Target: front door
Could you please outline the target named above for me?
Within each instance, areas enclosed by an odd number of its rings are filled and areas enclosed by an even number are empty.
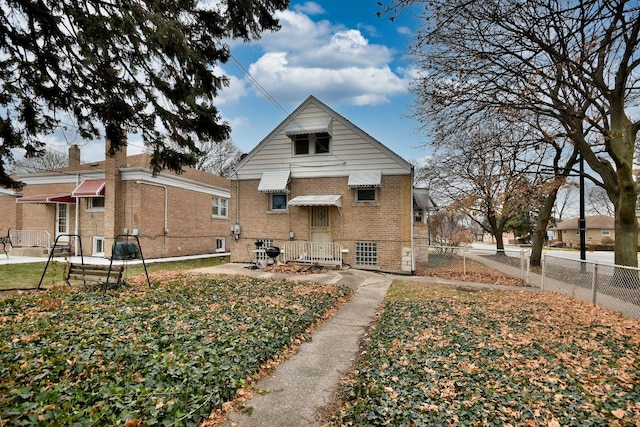
[[[330,215],[329,206],[314,206],[311,208],[310,231],[310,238],[311,242],[323,242],[327,243],[331,242],[330,221]]]
[[[69,204],[56,203],[56,238],[60,235],[69,233],[70,218],[69,211]],[[68,243],[69,241],[68,236],[62,236],[58,241],[58,243]]]

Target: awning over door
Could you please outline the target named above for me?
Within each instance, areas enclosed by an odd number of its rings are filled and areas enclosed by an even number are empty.
[[[284,170],[280,171],[271,171],[263,172],[262,177],[258,186],[258,191],[265,193],[281,193],[283,192],[288,193],[287,185],[289,180],[290,172],[289,170]]]
[[[341,207],[341,195],[301,195],[289,200],[288,204],[291,206],[332,206]]]
[[[66,193],[60,194],[47,194],[28,196],[20,197],[16,199],[16,203],[37,203],[41,204],[50,203],[75,203],[76,199],[70,194]]]
[[[348,181],[348,186],[351,188],[376,187],[380,187],[381,183],[381,171],[358,171],[350,173]]]
[[[87,179],[82,181],[80,185],[72,192],[72,197],[95,197],[104,196],[105,180],[103,179]]]
[[[331,127],[332,121],[331,116],[326,118],[304,119],[296,119],[286,128],[285,133],[287,136],[291,136],[303,134],[322,133],[327,133],[331,135],[332,131]]]

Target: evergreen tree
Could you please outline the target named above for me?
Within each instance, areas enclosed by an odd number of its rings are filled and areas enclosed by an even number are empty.
[[[125,145],[127,132],[139,132],[152,153],[151,168],[155,173],[165,168],[179,172],[183,167],[195,165],[198,152],[196,141],[226,141],[229,136],[229,125],[222,121],[213,99],[227,83],[227,77],[214,73],[214,64],[226,62],[230,57],[228,41],[232,39],[253,40],[263,32],[280,29],[274,12],[288,8],[289,0],[224,0],[213,2],[200,2],[196,0],[0,0],[0,185],[7,187],[20,186],[7,175],[6,166],[13,159],[12,150],[23,149],[27,158],[43,153],[42,135],[51,133],[64,122],[73,121],[80,136],[86,139],[106,138],[107,153],[112,155]]]

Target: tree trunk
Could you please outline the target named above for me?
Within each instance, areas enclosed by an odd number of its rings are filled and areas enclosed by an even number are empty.
[[[541,266],[541,255],[547,230],[548,223],[551,216],[551,213],[557,197],[557,189],[548,194],[544,203],[538,215],[532,241],[532,250],[530,260],[530,266]]]
[[[630,171],[623,174],[619,168],[618,173],[620,188],[618,202],[615,207],[615,264],[636,267],[638,266],[637,246],[638,226],[636,215],[636,205],[637,195],[636,184]]]
[[[505,231],[501,228],[496,228],[494,233],[494,237],[496,238],[496,243],[497,255],[504,255],[505,253],[503,237],[503,232]]]
[[[613,136],[609,144],[609,150],[616,164],[616,173],[618,188],[618,196],[615,202],[615,264],[634,267],[638,267],[638,241],[638,225],[636,216],[637,194],[637,186],[633,173],[633,164],[634,152],[637,129],[625,114],[621,103],[612,103],[611,114],[611,128]]]

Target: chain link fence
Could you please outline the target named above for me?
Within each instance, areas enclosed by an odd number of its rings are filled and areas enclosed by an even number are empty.
[[[640,269],[631,267],[568,259],[545,254],[543,258],[542,269],[541,289],[560,293],[578,299],[596,304],[620,312],[629,317],[640,318]]]
[[[508,284],[519,285],[526,285],[529,281],[529,250],[503,250],[474,248],[470,246],[460,247],[438,246],[422,244],[415,244],[417,275],[453,278],[489,283],[501,274],[517,279]]]
[[[576,260],[543,254],[541,275],[530,272],[530,249],[507,249],[503,251],[488,248],[435,246],[424,244],[415,244],[416,275],[429,276],[483,283],[524,286],[534,286],[546,291],[551,291],[605,307],[619,312],[629,317],[640,319],[640,269],[603,263]],[[512,279],[504,281],[504,276],[508,276]]]

